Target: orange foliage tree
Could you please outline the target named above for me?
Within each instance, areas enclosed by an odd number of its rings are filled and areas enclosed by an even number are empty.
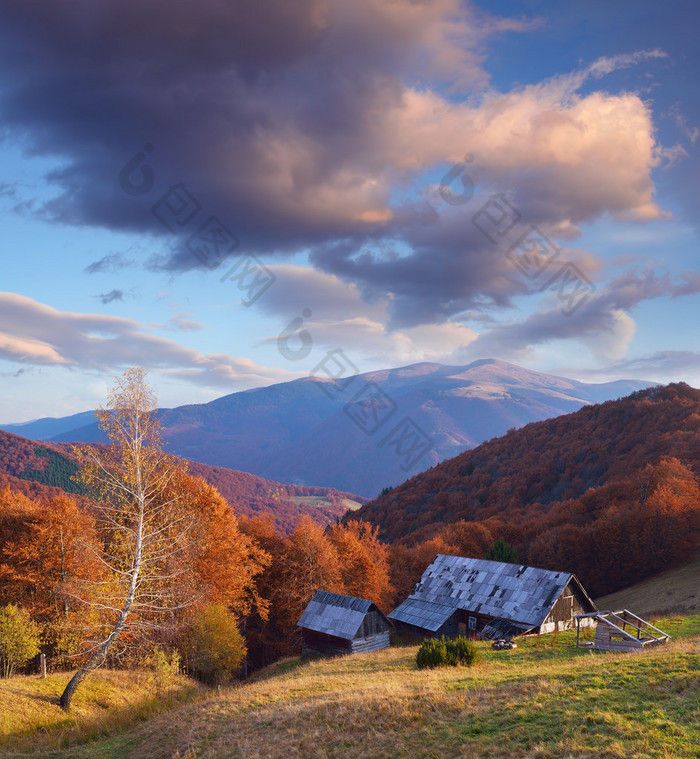
[[[105,576],[104,568],[98,557],[98,546],[93,517],[81,509],[73,498],[63,495],[51,499],[35,512],[23,533],[3,548],[6,562],[0,570],[0,578],[5,591],[17,602],[21,602],[42,630],[42,639],[48,652],[56,656],[65,656],[83,636],[85,628],[96,621],[86,606],[77,601],[77,595],[82,592],[80,578],[90,577],[95,583]]]
[[[328,538],[336,550],[340,567],[340,583],[345,594],[369,599],[385,610],[391,600],[392,590],[390,578],[387,546],[380,542],[377,536],[378,529],[366,523],[352,520],[342,525],[338,524],[326,530]]]

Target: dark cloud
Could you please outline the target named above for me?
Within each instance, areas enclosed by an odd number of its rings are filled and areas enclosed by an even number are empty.
[[[128,268],[134,264],[133,260],[128,258],[122,253],[110,253],[97,260],[85,267],[84,271],[88,274],[105,273],[113,273],[122,269]]]
[[[124,297],[124,292],[118,289],[114,289],[109,292],[101,294],[96,297],[105,305],[109,304],[115,301],[123,301]]]
[[[3,67],[6,72],[2,114],[6,129],[20,133],[33,153],[64,155],[68,160],[48,178],[64,192],[44,208],[48,217],[67,223],[160,231],[149,209],[171,184],[183,181],[202,204],[202,214],[216,214],[254,247],[259,244],[291,247],[304,240],[352,232],[358,224],[340,208],[329,214],[314,193],[337,194],[337,180],[355,183],[371,166],[353,166],[368,131],[367,114],[401,99],[403,74],[409,61],[428,63],[453,53],[453,68],[464,61],[455,42],[440,45],[442,30],[453,31],[443,17],[456,4],[455,0],[433,0],[429,2],[360,0],[352,4],[323,0],[228,2],[205,0],[194,5],[186,1],[95,0],[89,3],[60,0],[39,0],[33,4],[10,0],[0,10]],[[121,168],[147,142],[156,148],[148,157],[157,178],[152,191],[137,201],[122,190],[116,180]]]
[[[600,62],[576,74],[504,94],[484,90],[489,80],[481,65],[484,42],[494,34],[529,29],[528,22],[494,18],[459,0],[316,0],[236,2],[173,0],[6,0],[0,8],[0,113],[7,132],[18,136],[29,153],[63,157],[62,164],[47,177],[60,194],[43,206],[44,217],[63,223],[142,231],[163,238],[162,252],[143,263],[153,270],[176,272],[204,266],[187,243],[201,225],[215,219],[239,241],[216,253],[221,256],[243,252],[267,256],[307,248],[316,267],[360,286],[366,300],[391,295],[391,326],[441,323],[465,311],[504,308],[531,288],[473,226],[470,209],[397,201],[395,191],[474,150],[487,187],[511,193],[526,221],[573,236],[576,224],[610,213],[657,218],[650,173],[655,161],[653,127],[647,105],[636,94],[580,96],[578,89],[586,79],[654,56],[644,53]],[[470,97],[448,99],[439,89],[446,82],[456,82]],[[86,268],[87,273],[113,270],[120,262],[108,256]],[[190,206],[168,205],[169,194],[177,187]],[[119,176],[133,158],[132,171]]]

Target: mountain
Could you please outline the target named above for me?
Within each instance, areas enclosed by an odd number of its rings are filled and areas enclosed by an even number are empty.
[[[370,497],[420,471],[513,428],[574,411],[588,404],[620,397],[651,383],[623,380],[594,385],[532,371],[489,358],[462,367],[428,363],[362,374],[335,382],[317,376],[231,394],[207,403],[160,410],[166,448],[178,455],[212,465],[238,469],[283,482],[329,486]],[[2,427],[18,434],[55,441],[103,441],[103,435],[90,415],[80,414],[73,417]]]
[[[59,418],[43,418],[24,423],[1,425],[0,429],[36,440],[49,440],[62,433],[93,424],[95,420],[95,411],[87,411],[65,417]]]
[[[498,518],[520,520],[534,510],[551,511],[554,504],[584,496],[589,490],[622,480],[634,472],[665,457],[675,457],[700,475],[700,391],[682,383],[638,391],[622,399],[585,407],[574,413],[527,425],[461,454],[409,480],[361,508],[354,516],[377,524],[392,543],[418,531],[425,535],[435,534],[442,525],[462,519],[471,521]]]
[[[481,556],[495,538],[503,538],[516,546],[519,560],[534,566],[577,573],[587,589],[596,595],[613,592],[691,559],[700,547],[700,391],[682,383],[638,391],[622,399],[584,407],[571,414],[527,425],[452,458],[386,492],[352,515],[378,526],[382,539],[414,549],[424,545],[427,551]]]
[[[239,515],[251,517],[270,513],[276,527],[283,532],[290,532],[305,513],[323,525],[333,522],[349,510],[358,508],[365,499],[330,488],[287,485],[242,472],[195,462],[188,462],[188,471],[214,485]],[[52,497],[63,491],[84,496],[83,488],[71,479],[78,469],[69,445],[58,443],[41,443],[9,433],[0,431],[0,487],[8,485],[32,498],[43,499]]]

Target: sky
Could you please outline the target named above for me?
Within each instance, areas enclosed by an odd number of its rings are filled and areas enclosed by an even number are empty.
[[[700,310],[699,195],[700,103],[700,6],[693,0],[586,1],[348,0],[5,0],[0,7],[0,197],[3,285],[0,292],[0,424],[86,411],[104,402],[114,377],[130,366],[145,366],[163,407],[203,402],[229,393],[306,376],[334,376],[429,361],[459,365],[487,357],[589,382],[626,378],[700,385],[700,354],[696,334]]]

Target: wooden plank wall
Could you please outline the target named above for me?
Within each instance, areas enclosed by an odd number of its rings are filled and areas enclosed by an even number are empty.
[[[389,648],[390,642],[390,634],[388,630],[384,632],[378,633],[366,638],[356,638],[351,643],[353,653],[361,653]]]
[[[640,651],[643,647],[643,642],[636,639],[625,638],[613,628],[606,624],[604,620],[599,620],[597,627],[594,645],[595,648],[616,651]]]

